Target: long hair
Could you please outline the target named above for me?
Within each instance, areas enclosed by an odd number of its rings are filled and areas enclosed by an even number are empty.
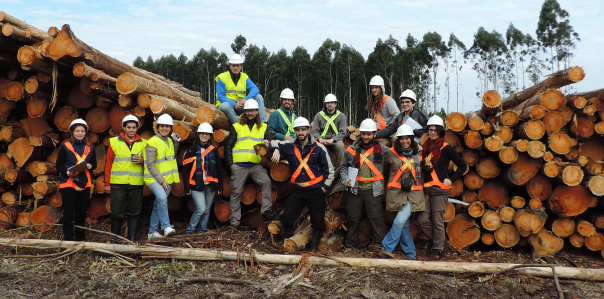
[[[416,140],[415,142],[414,136],[408,136],[411,140],[410,148],[413,150],[413,155],[417,155],[418,153],[418,148]],[[394,142],[394,147],[396,151],[399,155],[402,154],[402,147],[400,144],[400,138],[405,137],[403,136],[399,136]]]
[[[369,111],[369,113],[374,115],[378,114],[381,106],[384,95],[383,89],[380,87],[378,94],[375,96],[371,93],[370,93],[366,107],[367,108],[365,109]]]
[[[69,129],[70,137],[67,139],[73,144],[75,143],[74,132],[76,128],[80,126],[84,128],[86,132],[85,139],[84,137],[84,141],[86,144],[90,143],[89,140],[89,135],[88,131],[84,125],[82,124],[76,124],[71,128]]]
[[[242,125],[246,125],[248,120],[246,115],[245,112],[239,116],[239,124]],[[259,113],[258,113],[255,118],[256,126],[260,129],[262,125],[262,122]]]

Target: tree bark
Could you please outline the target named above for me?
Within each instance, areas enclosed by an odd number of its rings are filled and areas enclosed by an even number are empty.
[[[190,122],[195,118],[195,113],[188,110],[182,107],[182,105],[177,102],[165,97],[154,95],[149,95],[152,99],[149,107],[151,111],[155,114],[162,114],[166,113],[170,115],[177,120],[182,120]]]

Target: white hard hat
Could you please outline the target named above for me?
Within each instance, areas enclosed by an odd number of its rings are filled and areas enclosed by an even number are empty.
[[[414,102],[416,102],[416,95],[412,90],[408,89],[404,91],[399,98],[401,99],[405,98],[409,98],[410,99]]]
[[[173,126],[174,124],[173,118],[168,114],[161,114],[163,115],[159,116],[156,122],[157,125],[161,125],[160,124]]]
[[[245,102],[243,110],[259,109],[259,107],[257,101],[253,99],[249,99]]]
[[[336,96],[330,93],[331,94],[326,95],[324,101],[324,103],[333,102],[337,102],[337,100]]]
[[[384,81],[384,80],[381,76],[377,75],[370,80],[369,86],[385,86]]]
[[[397,137],[404,136],[413,136],[414,134],[413,130],[410,126],[406,124],[402,124],[397,130],[396,135]]]
[[[434,115],[428,119],[427,126],[436,125],[436,126],[440,126],[444,127],[444,123],[442,119],[442,118],[437,115]]]
[[[132,121],[137,123],[137,129],[140,125],[140,123],[137,117],[133,115],[129,114],[130,115],[125,116],[122,121],[122,126],[125,126],[126,123]]]
[[[285,99],[290,99],[295,100],[294,93],[291,89],[287,88],[283,90],[280,95],[280,98]]]
[[[310,127],[309,121],[305,118],[303,117],[299,117],[295,119],[293,125],[294,128],[301,127]]]
[[[228,64],[243,64],[244,62],[244,58],[239,54],[233,54],[230,58],[228,62],[230,63]]]
[[[373,132],[377,131],[377,127],[375,121],[371,119],[366,119],[364,120],[363,120],[360,126],[360,129],[358,129],[362,132]]]
[[[213,128],[208,122],[204,122],[198,126],[197,131],[199,133],[206,133],[213,134]]]
[[[69,129],[70,131],[72,127],[79,124],[84,125],[88,131],[89,128],[87,124],[83,119],[79,118],[72,121],[69,127]]]

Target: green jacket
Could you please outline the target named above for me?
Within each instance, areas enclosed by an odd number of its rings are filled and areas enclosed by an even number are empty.
[[[291,112],[287,111],[282,105],[280,108],[272,113],[271,114],[267,123],[267,129],[275,132],[275,138],[280,141],[284,141],[285,135],[290,137],[295,138],[295,133],[291,132],[292,131],[288,132],[288,126],[281,114],[278,110],[280,110],[285,113],[292,125],[296,117],[295,112],[292,108]]]

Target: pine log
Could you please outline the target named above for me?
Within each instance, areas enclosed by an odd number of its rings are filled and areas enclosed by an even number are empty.
[[[481,176],[475,173],[471,172],[464,176],[464,183],[466,187],[472,190],[477,190],[481,188],[483,186],[484,180]]]
[[[52,152],[53,148],[39,147],[34,147],[30,145],[27,138],[19,138],[12,142],[8,147],[7,155],[12,158],[16,162],[16,166],[20,168],[24,166],[27,162],[40,159],[47,157]]]
[[[446,205],[446,209],[443,215],[443,219],[445,223],[447,223],[451,221],[455,216],[455,207],[452,203],[448,202]]]
[[[548,135],[550,135],[555,132],[559,131],[561,128],[567,124],[567,122],[563,114],[557,111],[549,111],[543,118],[543,123],[546,131]]]
[[[270,175],[272,179],[278,182],[282,182],[288,179],[289,179],[290,175],[289,165],[285,163],[281,162],[279,162],[270,168]]]
[[[484,123],[483,119],[474,113],[472,112],[471,112],[467,115],[466,116],[468,120],[468,128],[473,131],[479,131],[484,127]]]
[[[25,100],[24,95],[25,92],[23,84],[19,82],[10,82],[7,84],[5,89],[0,90],[4,92],[0,94],[0,95],[10,101],[16,102],[20,102],[23,100]]]
[[[516,148],[517,151],[520,152],[525,152],[528,150],[529,142],[528,140],[524,139],[517,139],[519,140],[515,140],[510,143],[510,146]]]
[[[576,222],[576,232],[585,237],[591,236],[592,235],[596,233],[596,229],[593,224],[585,220],[580,220]]]
[[[24,205],[12,205],[10,206],[0,208],[0,228],[7,228],[11,225],[7,223],[15,223],[17,219],[19,213],[21,213],[27,207]]]
[[[516,149],[513,147],[505,146],[500,149],[498,157],[499,157],[499,160],[506,164],[510,164],[514,163],[517,159],[518,157],[518,153]]]
[[[543,175],[537,174],[526,184],[527,192],[531,198],[537,198],[542,201],[543,201],[549,198],[552,192],[552,186],[550,181],[545,177]]]
[[[587,104],[587,100],[585,97],[579,96],[572,96],[572,97],[569,95],[566,96],[567,100],[567,106],[572,108],[575,109],[580,109],[584,108]]]
[[[476,218],[482,217],[484,214],[486,210],[486,209],[483,202],[479,201],[472,201],[468,208],[468,214],[473,217]]]
[[[592,136],[595,130],[595,126],[593,122],[583,117],[579,117],[575,115],[571,123],[569,134],[574,137],[581,138],[588,138]]]
[[[473,244],[479,240],[481,236],[481,231],[475,220],[467,215],[462,214],[455,216],[455,218],[449,222],[446,228],[446,233],[449,238],[448,244],[450,245],[458,250],[462,250],[464,248]]]
[[[34,224],[37,231],[48,231],[53,227],[48,225],[42,225],[45,224],[56,224],[61,217],[61,210],[48,205],[44,205],[39,207],[30,213],[30,220],[33,226]]]
[[[166,113],[170,115],[175,119],[190,122],[196,117],[195,113],[190,111],[186,109],[179,103],[175,101],[168,98],[156,95],[151,94],[150,97],[151,97],[150,110],[155,114],[162,114]]]
[[[493,116],[502,111],[501,107],[502,101],[500,94],[495,90],[487,90],[483,95],[482,100],[483,104],[481,108],[478,112],[480,116],[485,118]]]
[[[13,125],[7,126],[3,126],[0,130],[0,141],[11,142],[12,142],[17,139],[27,136],[26,132],[19,123],[14,123]]]
[[[514,223],[518,231],[522,236],[527,237],[532,234],[539,232],[543,227],[548,217],[543,208],[539,209],[532,209],[523,209],[517,210],[514,219]]]
[[[319,244],[318,246],[318,250],[322,252],[339,252],[344,245],[344,236],[341,234],[336,234],[338,233],[327,236],[326,236],[321,239]]]
[[[557,218],[552,224],[552,232],[557,236],[561,238],[564,238],[569,237],[575,233],[575,223],[572,219],[564,218]]]
[[[97,133],[102,133],[109,129],[110,125],[110,120],[109,115],[106,109],[101,107],[95,107],[90,109],[86,115],[86,122],[88,123],[90,131]]]
[[[36,42],[35,40],[27,38],[25,29],[20,28],[8,23],[4,23],[2,27],[2,32],[4,36],[10,37],[23,43],[28,44],[32,44]]]
[[[4,154],[0,154],[0,174],[6,173],[8,171],[14,168],[14,164],[7,154],[3,153]]]
[[[529,202],[529,207],[534,209],[538,209],[542,207],[543,207],[543,205],[540,199],[536,198],[532,198]]]
[[[223,200],[219,200],[215,203],[214,208],[214,213],[218,221],[223,222],[225,222],[230,221],[229,220],[231,213],[229,202]]]
[[[556,162],[555,161],[551,161],[545,163],[541,166],[540,171],[542,174],[548,177],[553,178],[557,177],[560,173],[561,169],[560,165]]]
[[[604,97],[590,97],[587,104],[595,107],[596,111],[599,112],[600,112],[604,111]]]
[[[445,141],[446,143],[454,147],[460,144],[460,141],[458,135],[453,131],[449,129],[448,128],[445,132],[445,137],[444,135]]]
[[[66,105],[57,111],[54,117],[54,123],[60,131],[64,132],[68,132],[69,130],[69,125],[70,125],[72,121],[78,118],[78,114],[77,110],[70,106]]]
[[[583,116],[586,117],[593,116],[597,111],[597,110],[596,106],[592,105],[587,105],[589,106],[585,106],[583,109],[577,110],[575,111],[577,115]]]
[[[192,142],[192,141],[196,140],[197,136],[197,134],[194,129],[194,127],[190,122],[182,121],[175,121],[174,124],[173,129],[174,133],[178,134],[181,138],[181,142],[186,143]]]
[[[104,72],[87,65],[85,62],[79,62],[74,65],[73,70],[73,74],[77,77],[81,77],[83,76],[95,82],[112,83],[114,86],[117,80],[117,79],[104,73]]]
[[[15,191],[8,191],[3,193],[1,198],[2,200],[2,204],[6,206],[11,206],[18,202],[19,198],[19,193]]]
[[[24,90],[29,94],[33,96],[35,96],[34,95],[43,97],[50,98],[52,93],[52,89],[51,85],[46,84],[42,82],[39,82],[36,76],[31,76],[25,81],[24,86]]]
[[[80,86],[74,86],[71,90],[67,98],[66,103],[71,107],[80,109],[85,108],[90,108],[96,102],[94,97],[83,92]]]
[[[484,142],[486,149],[492,152],[497,152],[502,148],[504,143],[501,138],[495,135],[496,136],[491,136],[485,139]]]
[[[526,200],[522,197],[518,196],[514,196],[511,201],[511,206],[516,209],[520,209],[524,207],[526,203]]]
[[[519,186],[524,185],[532,178],[536,175],[540,168],[542,164],[541,160],[531,158],[528,154],[520,153],[516,162],[513,163],[510,168],[506,169],[503,173],[504,179],[515,185]]]
[[[466,131],[464,134],[464,141],[467,147],[473,149],[477,149],[481,147],[483,142],[479,132],[473,131]]]
[[[506,205],[499,210],[499,214],[501,218],[502,221],[507,222],[512,222],[515,214],[515,209]]]
[[[207,122],[212,125],[214,129],[219,129],[230,130],[231,124],[227,117],[222,112],[215,109],[215,106],[202,106],[198,108],[195,114],[195,118],[198,123],[202,123]]]
[[[342,213],[336,212],[330,209],[328,209],[325,214],[324,219],[326,229],[323,233],[323,236],[327,236],[331,235],[337,231],[339,229],[346,223],[347,223],[348,218],[346,214]]]
[[[7,181],[14,185],[18,185],[22,183],[29,183],[33,181],[33,177],[27,170],[23,169],[19,170],[13,169],[7,171],[4,177]]]
[[[520,240],[520,235],[517,229],[514,225],[508,224],[503,224],[495,231],[494,236],[495,240],[501,247],[505,248],[509,248],[515,246]]]
[[[55,193],[58,192],[59,188],[59,182],[57,181],[48,181],[44,182],[36,182],[32,183],[32,187],[34,188],[34,191],[40,194],[45,195],[50,195]]]
[[[466,149],[462,154],[462,159],[465,161],[468,166],[472,166],[476,165],[480,158],[477,150],[471,149]]]
[[[166,97],[178,102],[184,104],[194,107],[206,106],[216,108],[212,105],[202,101],[199,97],[190,95],[173,86],[157,80],[146,78],[131,72],[125,72],[117,77],[116,86],[116,90],[121,94],[127,95],[131,93],[144,93],[153,94]]]
[[[545,127],[542,121],[538,120],[531,120],[524,123],[520,124],[516,130],[516,134],[517,134],[519,138],[525,139],[538,140],[542,138],[545,133]]]
[[[563,239],[559,238],[555,236],[548,230],[542,229],[538,233],[529,236],[529,242],[532,247],[532,258],[535,260],[544,257],[552,257],[563,248],[564,243]]]
[[[90,222],[97,222],[100,217],[111,214],[107,208],[106,199],[106,195],[101,195],[99,196],[95,196],[91,197],[88,209],[86,213]],[[107,195],[107,199],[109,198]]]
[[[58,155],[59,149],[57,148],[56,147],[48,157],[45,161],[53,164],[56,164],[56,162]]]
[[[577,248],[579,248],[583,247],[584,243],[585,242],[584,237],[577,233],[573,233],[569,238],[569,243],[570,241],[571,245]]]
[[[37,40],[52,39],[52,37],[46,32],[33,26],[2,11],[0,14],[0,22],[10,24],[21,28],[26,31],[26,37],[33,40]]]
[[[113,105],[110,110],[108,115],[111,128],[112,131],[117,134],[123,132],[122,126],[122,122],[123,118],[129,114],[131,114],[129,112],[118,105]]]
[[[451,184],[451,193],[448,195],[451,197],[456,197],[462,194],[464,187],[463,189],[464,184],[462,180],[457,180]]]
[[[589,250],[594,251],[599,251],[604,249],[604,237],[601,233],[597,232],[592,235],[585,237],[585,245]]]
[[[246,205],[249,205],[255,202],[256,200],[257,195],[256,186],[252,185],[253,184],[249,184],[244,187],[241,198],[241,202]]]
[[[526,107],[530,100],[530,99],[511,109],[518,114],[519,121],[538,120],[542,119],[546,115],[547,111],[544,106],[540,105],[535,105],[528,107]]]
[[[481,219],[481,223],[483,228],[490,231],[496,231],[502,224],[501,218],[497,212],[492,210],[486,210],[484,214]]]
[[[513,127],[514,126],[518,123],[519,119],[519,113],[514,110],[509,109],[504,111],[499,115],[498,116],[498,120],[501,125],[509,127]]]
[[[485,122],[483,127],[480,131],[481,134],[487,136],[492,134],[494,130],[494,125],[490,122]]]
[[[491,181],[486,181],[483,185],[478,192],[478,199],[488,204],[491,208],[495,209],[508,204],[510,200],[508,196],[507,189],[499,180],[493,180]]]
[[[44,135],[42,136],[32,135],[28,138],[30,145],[31,145],[35,147],[52,147],[57,146],[55,145],[59,143],[59,138],[61,138],[57,135]],[[97,142],[92,140],[92,138],[89,137],[90,142]],[[89,134],[90,137],[93,134]],[[98,134],[97,137],[98,139]]]
[[[37,95],[33,95],[27,102],[27,110],[29,117],[36,118],[42,117],[46,111],[47,106],[48,104],[48,100],[44,98]]]
[[[584,140],[580,143],[579,151],[581,156],[585,156],[595,161],[600,161],[604,160],[604,144],[599,139],[595,138],[591,138]]]
[[[445,122],[448,129],[452,130],[455,132],[460,132],[466,128],[467,122],[466,118],[462,113],[456,112],[452,112],[447,115]]]
[[[560,217],[571,217],[579,215],[586,211],[590,204],[591,198],[590,192],[585,188],[578,186],[574,186],[558,185],[548,200],[548,206],[552,212],[556,213]]]
[[[476,170],[477,172],[482,178],[487,179],[494,178],[498,176],[500,172],[499,164],[498,163],[494,158],[484,158],[480,160],[476,166]]]
[[[32,224],[30,218],[30,213],[28,212],[22,212],[17,216],[17,220],[14,222],[19,226],[29,226]]]
[[[23,43],[12,38],[4,36],[3,34],[0,34],[0,48],[1,50],[6,51],[6,53],[10,55],[9,53],[17,53],[19,49],[23,46]],[[2,24],[1,21],[0,24]],[[6,55],[1,55],[4,56]],[[10,56],[5,56],[8,57]]]
[[[528,154],[533,158],[540,158],[544,156],[546,151],[546,147],[541,141],[537,141],[533,140],[529,142],[529,147],[527,151]]]
[[[214,132],[212,135],[213,140],[219,143],[224,141],[228,136],[230,132],[226,130],[218,129],[216,130],[214,130]]]
[[[288,239],[284,240],[284,245],[283,247],[287,250],[291,252],[295,252],[303,249],[310,241],[312,234],[313,228],[309,225],[304,228],[304,229],[297,233],[292,237]]]
[[[497,129],[499,130],[495,130],[494,135],[495,137],[499,137],[503,143],[507,143],[512,140],[513,136],[513,130],[510,128],[506,126],[501,126]]]
[[[568,186],[578,186],[583,179],[584,175],[582,169],[577,165],[570,163],[561,166],[561,170],[557,177],[556,176],[557,181],[562,183]]]
[[[593,214],[591,217],[591,221],[594,225],[596,227],[600,229],[604,229],[604,214],[602,213],[596,213],[598,214]]]
[[[588,157],[584,156],[578,156],[578,157],[571,161],[571,162],[579,165],[583,167],[589,164],[590,160]],[[586,170],[585,171],[590,174],[592,173]]]
[[[0,124],[5,122],[10,113],[14,108],[16,104],[15,102],[6,100],[0,97]]]
[[[556,132],[552,134],[551,134],[548,139],[548,145],[550,149],[554,152],[558,154],[562,154],[563,155],[569,153],[572,148],[571,142],[572,143],[571,139],[568,135],[568,134],[561,132]]]

